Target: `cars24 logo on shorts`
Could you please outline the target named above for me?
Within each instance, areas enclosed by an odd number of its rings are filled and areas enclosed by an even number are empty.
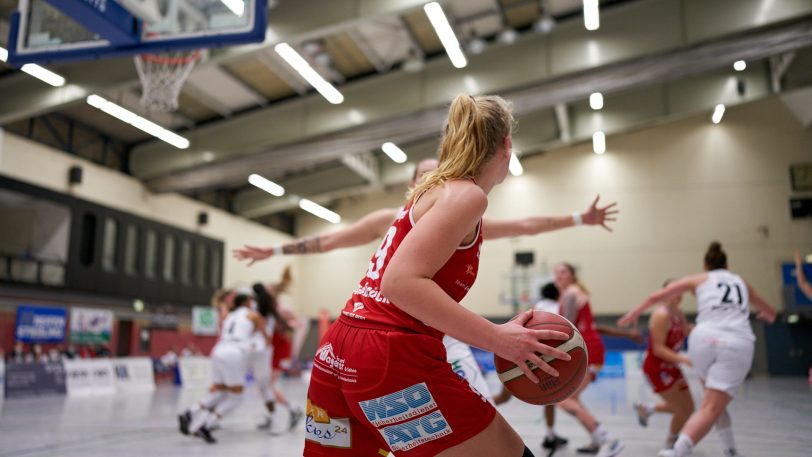
[[[376,427],[386,441],[391,451],[406,451],[427,442],[432,441],[452,433],[452,429],[439,409],[425,383],[419,383],[395,392],[374,399],[358,402],[368,421]]]
[[[352,431],[349,418],[340,418],[330,417],[326,410],[317,406],[308,398],[307,400],[305,426],[305,439],[311,441],[321,444],[323,446],[341,448],[351,448],[352,436]]]

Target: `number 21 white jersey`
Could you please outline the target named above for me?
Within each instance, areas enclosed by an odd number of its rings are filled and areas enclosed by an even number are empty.
[[[698,307],[697,324],[719,327],[753,338],[754,336],[749,321],[749,296],[747,286],[743,279],[738,275],[723,269],[717,269],[708,272],[708,279],[697,287],[695,291]]]

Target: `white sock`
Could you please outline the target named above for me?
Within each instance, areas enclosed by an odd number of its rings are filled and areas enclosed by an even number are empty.
[[[241,403],[244,395],[230,392],[228,392],[224,400],[218,403],[218,405],[214,409],[215,413],[222,418],[227,414],[237,408]]]
[[[673,448],[675,457],[685,457],[691,454],[693,448],[695,444],[688,436],[684,434],[680,434],[675,443]]]
[[[644,403],[643,405],[642,403],[643,409],[647,415],[652,415],[655,411],[655,409],[656,405],[652,403]]]
[[[198,412],[202,409],[211,409],[225,397],[226,392],[218,390],[213,392],[208,392],[199,403],[194,404],[189,410],[192,414],[196,414]]]
[[[722,441],[724,445],[725,449],[734,450],[736,449],[734,439],[732,428],[728,427],[721,429],[717,429],[717,432]]]
[[[546,437],[552,439],[556,437],[556,435],[554,431],[554,426],[547,426],[547,432]]]
[[[605,443],[609,439],[609,435],[606,429],[600,424],[598,424],[594,431],[590,433],[594,443],[601,445]]]

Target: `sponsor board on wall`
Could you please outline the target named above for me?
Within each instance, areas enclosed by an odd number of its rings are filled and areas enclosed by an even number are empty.
[[[67,322],[67,311],[63,308],[22,305],[17,307],[15,334],[15,340],[25,343],[60,343],[64,341],[65,337],[65,330]]]
[[[113,370],[115,374],[115,386],[117,390],[121,392],[144,391],[151,391],[155,389],[152,361],[146,357],[127,357],[125,358],[117,358],[112,360]]]
[[[66,381],[65,370],[61,362],[50,362],[46,363],[15,363],[5,366],[5,395],[9,398],[16,398],[66,393]]]
[[[70,337],[71,342],[78,344],[108,344],[111,339],[112,329],[114,316],[112,311],[109,310],[75,307],[71,308]]]
[[[182,357],[178,360],[180,373],[181,383],[183,388],[205,387],[210,384],[211,376],[211,365],[208,357]]]
[[[196,335],[207,336],[214,336],[218,335],[218,317],[217,310],[210,306],[194,306],[192,310],[192,333]]]
[[[113,362],[109,359],[97,359],[93,360],[85,359],[77,359],[63,361],[65,368],[65,377],[68,395],[73,396],[82,396],[114,394],[116,392],[115,375],[113,369]]]

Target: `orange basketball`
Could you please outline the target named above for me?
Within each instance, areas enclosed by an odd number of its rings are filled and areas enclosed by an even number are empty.
[[[533,317],[525,323],[525,327],[540,330],[552,330],[565,333],[570,336],[568,340],[541,340],[541,342],[567,353],[571,356],[571,361],[566,361],[552,358],[548,356],[542,356],[543,360],[548,363],[559,372],[559,377],[552,377],[540,369],[532,365],[533,372],[541,381],[537,384],[531,381],[517,365],[496,355],[495,359],[495,367],[500,380],[513,395],[521,400],[531,404],[542,405],[558,403],[571,396],[581,384],[588,368],[586,346],[582,336],[572,323],[565,318],[557,314],[540,311],[534,311]]]

